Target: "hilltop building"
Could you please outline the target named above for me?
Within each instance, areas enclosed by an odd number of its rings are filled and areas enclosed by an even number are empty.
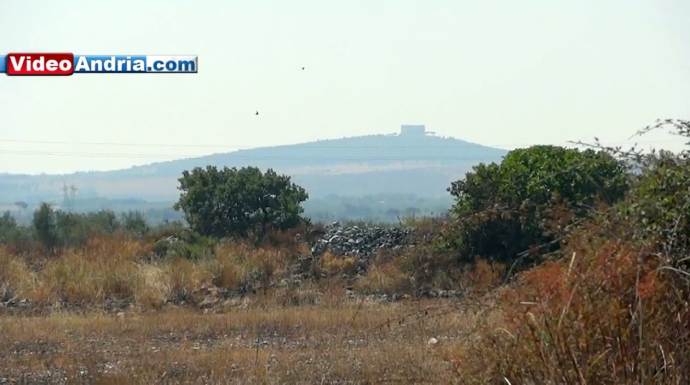
[[[411,137],[422,137],[428,134],[433,136],[434,132],[426,131],[425,125],[408,125],[405,124],[401,125],[400,136]]]

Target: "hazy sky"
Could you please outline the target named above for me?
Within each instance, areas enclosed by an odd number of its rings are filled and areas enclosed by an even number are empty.
[[[447,0],[311,0],[182,1],[178,0],[62,1],[0,0],[0,52],[63,51],[79,54],[199,54],[198,75],[85,74],[68,77],[0,77],[0,172],[61,172],[119,168],[155,161],[243,148],[397,131],[400,123],[423,123],[439,134],[506,148],[597,137],[612,143],[624,142],[634,131],[660,117],[690,118],[690,2],[686,0]],[[678,148],[678,138],[658,134],[639,141],[651,144]]]

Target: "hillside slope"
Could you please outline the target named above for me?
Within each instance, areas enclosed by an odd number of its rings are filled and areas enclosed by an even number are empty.
[[[63,185],[75,185],[80,198],[97,197],[112,199],[139,199],[151,201],[171,201],[177,198],[177,179],[183,170],[210,165],[221,166],[255,166],[274,169],[292,176],[296,182],[304,186],[313,198],[319,198],[331,195],[352,196],[363,196],[379,194],[407,194],[430,197],[444,196],[451,181],[459,178],[476,163],[500,160],[506,151],[460,140],[429,135],[400,135],[376,135],[317,141],[308,143],[251,149],[158,163],[109,172],[86,172],[64,175],[0,175],[0,193],[3,203],[18,201],[35,202],[41,200],[61,201]]]

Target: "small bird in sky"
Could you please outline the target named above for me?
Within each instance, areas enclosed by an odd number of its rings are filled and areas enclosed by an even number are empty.
[[[307,68],[304,66],[302,66],[301,69],[303,71]]]
[[[259,111],[256,111],[255,114],[257,117],[259,115]]]

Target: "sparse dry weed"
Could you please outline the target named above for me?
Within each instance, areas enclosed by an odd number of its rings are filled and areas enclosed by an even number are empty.
[[[409,276],[403,272],[397,264],[392,262],[377,263],[371,266],[365,276],[360,278],[355,284],[355,289],[364,293],[384,293],[390,295],[396,293],[408,293],[411,289],[412,285]]]
[[[23,381],[141,384],[162,381],[172,384],[283,383],[450,383],[454,382],[452,365],[445,360],[446,350],[458,343],[465,320],[451,303],[410,302],[393,304],[353,303],[335,307],[304,306],[286,307],[254,306],[221,314],[203,314],[183,308],[149,313],[129,313],[123,317],[99,313],[85,314],[55,313],[45,317],[0,317],[0,355],[0,377]],[[428,345],[426,341],[433,336],[441,341],[437,346]]]

